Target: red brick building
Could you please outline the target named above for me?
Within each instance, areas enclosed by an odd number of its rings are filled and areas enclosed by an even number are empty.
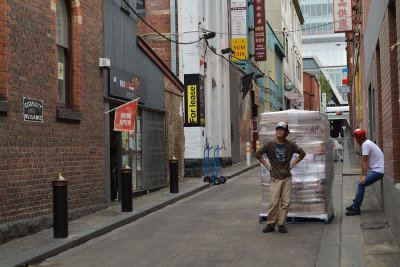
[[[145,21],[151,25],[155,29],[166,37],[170,39],[178,41],[178,38],[176,34],[178,30],[176,20],[177,22],[177,1],[175,0],[175,5],[171,5],[171,0],[146,0],[144,8],[140,14],[141,14]],[[152,49],[169,68],[177,75],[177,71],[178,65],[176,64],[177,60],[178,48],[176,44],[162,37],[145,24],[139,18],[138,21],[137,33]]]
[[[1,242],[19,235],[37,231],[50,226],[53,206],[52,199],[52,182],[60,172],[69,181],[68,194],[70,216],[78,216],[105,206],[106,198],[104,179],[105,171],[103,88],[103,78],[98,63],[103,54],[102,7],[96,0],[42,0],[32,1],[10,0],[0,0],[0,214]]]
[[[320,94],[319,85],[317,80],[315,76],[306,72],[303,72],[303,82],[304,104],[304,110],[320,110]]]
[[[400,202],[400,133],[399,100],[400,92],[399,88],[400,80],[400,48],[399,44],[400,32],[400,2],[392,0],[378,1],[363,0],[353,4],[353,20],[355,32],[347,34],[348,42],[347,52],[348,56],[349,77],[351,89],[350,97],[351,129],[362,128],[367,131],[367,137],[378,145],[382,149],[385,159],[385,176],[383,180],[374,184],[375,190],[394,234],[400,241],[400,216],[398,209]]]

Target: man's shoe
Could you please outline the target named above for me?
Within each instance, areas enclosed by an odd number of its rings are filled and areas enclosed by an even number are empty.
[[[268,225],[263,229],[263,233],[267,233],[275,231],[274,227],[270,225]]]
[[[348,211],[354,208],[352,208],[352,205],[351,205],[347,207],[346,206],[346,211]]]
[[[354,209],[352,208],[348,210],[345,214],[347,216],[359,215],[361,213],[360,210],[361,209]]]
[[[279,228],[279,232],[282,233],[287,233],[287,230],[285,226],[284,225],[280,225]]]

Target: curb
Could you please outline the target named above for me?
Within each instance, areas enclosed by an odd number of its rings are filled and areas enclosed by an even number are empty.
[[[67,239],[54,239],[51,243],[26,252],[0,262],[0,266],[24,266],[27,264],[36,264],[41,262],[48,258],[52,257],[72,248],[80,245],[110,232],[127,224],[137,220],[161,209],[206,189],[211,187],[208,183],[203,185],[194,186],[183,191],[177,195],[170,195],[170,198],[166,200],[156,202],[143,207],[137,211],[128,213],[123,213],[101,224],[93,230],[80,235],[65,238]],[[258,166],[258,163],[246,167],[242,170],[225,176],[228,180],[246,172]]]

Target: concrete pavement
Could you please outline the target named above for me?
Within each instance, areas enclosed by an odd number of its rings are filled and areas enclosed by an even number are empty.
[[[372,187],[368,187],[362,208],[361,216],[344,216],[346,207],[351,203],[355,193],[355,186],[361,172],[359,158],[348,139],[341,139],[345,149],[342,163],[337,163],[335,167],[335,177],[333,190],[335,215],[329,224],[324,224],[320,247],[316,266],[397,266],[400,261],[400,249],[393,236],[391,230],[381,209]],[[0,246],[0,266],[18,266],[28,263],[36,263],[79,245],[147,215],[175,202],[210,187],[210,185],[203,183],[201,178],[187,178],[179,184],[180,193],[176,194],[169,193],[169,187],[133,199],[134,212],[122,213],[120,205],[116,205],[90,215],[69,222],[69,237],[65,239],[54,239],[52,229],[48,229],[37,234],[16,239]],[[221,170],[224,176],[231,178],[259,165],[254,159],[249,167],[242,163]]]
[[[113,205],[106,209],[95,213],[69,222],[69,236],[64,239],[57,239],[53,238],[53,229],[47,229],[36,234],[16,239],[4,244],[0,245],[0,266],[19,266],[29,263],[36,263],[93,239],[154,212],[182,199],[213,186],[203,182],[202,177],[189,177],[179,182],[179,193],[170,193],[167,187],[133,199],[133,212],[121,212],[121,204]],[[249,167],[245,161],[222,169],[222,175],[229,179],[258,166],[258,160],[252,159]]]

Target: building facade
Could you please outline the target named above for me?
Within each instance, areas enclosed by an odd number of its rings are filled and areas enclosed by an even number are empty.
[[[102,7],[94,0],[53,0],[23,1],[1,1],[0,26],[0,53],[1,57],[0,76],[0,215],[1,241],[41,230],[51,225],[53,208],[52,193],[52,181],[56,179],[59,172],[69,181],[68,194],[70,217],[80,216],[105,207],[106,203],[104,131],[103,86],[103,75],[98,65],[99,59],[103,53]]]
[[[337,103],[331,102],[330,105],[347,105],[347,94],[349,91],[348,85],[342,84],[342,79],[347,77],[347,72],[342,71],[347,67],[346,46],[346,37],[344,33],[334,33],[333,0],[301,0],[301,8],[305,22],[302,26],[302,31],[303,57],[317,57],[321,63],[321,67],[328,73],[330,82],[333,82],[330,87],[337,89],[338,93],[333,92],[338,101]],[[310,73],[316,72],[317,70],[304,68],[303,70]]]
[[[389,0],[381,1],[368,1],[353,2],[353,12],[355,32],[348,33],[347,37],[350,41],[347,48],[350,86],[351,85],[350,99],[351,131],[361,127],[367,131],[367,138],[375,142],[383,151],[385,162],[385,177],[373,185],[394,236],[400,241],[400,216],[398,209],[400,202],[400,167],[399,162],[400,158],[399,127],[399,115],[400,53],[399,38],[400,34],[400,1]]]
[[[135,193],[163,187],[169,183],[169,160],[174,157],[178,159],[179,177],[183,179],[183,85],[170,69],[143,39],[136,35],[138,25],[139,15],[145,11],[138,1],[114,1],[103,1],[104,33],[104,57],[110,60],[110,67],[103,69],[105,88],[104,92],[106,119],[105,123],[106,149],[106,162],[107,170],[106,174],[108,201],[120,201],[121,177],[120,169],[127,163],[132,169],[132,188]],[[134,133],[114,131],[114,108],[138,98],[138,106]]]
[[[304,22],[303,14],[300,8],[300,1],[296,0],[265,0],[266,17],[269,23],[283,45],[285,57],[283,64],[284,68],[283,67],[284,78],[283,82],[285,89],[286,87],[285,94],[284,109],[296,108],[301,109],[303,108],[303,103],[292,97],[290,93],[293,92],[298,93],[295,95],[303,96],[302,54],[301,27]]]
[[[185,175],[192,176],[201,176],[206,143],[214,147],[218,146],[223,148],[220,152],[223,164],[230,164],[232,160],[231,147],[232,149],[231,136],[230,108],[229,61],[221,55],[221,50],[230,46],[229,39],[228,8],[229,2],[223,1],[178,0],[177,8],[178,22],[178,34],[180,43],[178,49],[179,63],[179,79],[185,83],[187,96],[194,93],[196,97],[190,104],[186,97],[185,108]]]

